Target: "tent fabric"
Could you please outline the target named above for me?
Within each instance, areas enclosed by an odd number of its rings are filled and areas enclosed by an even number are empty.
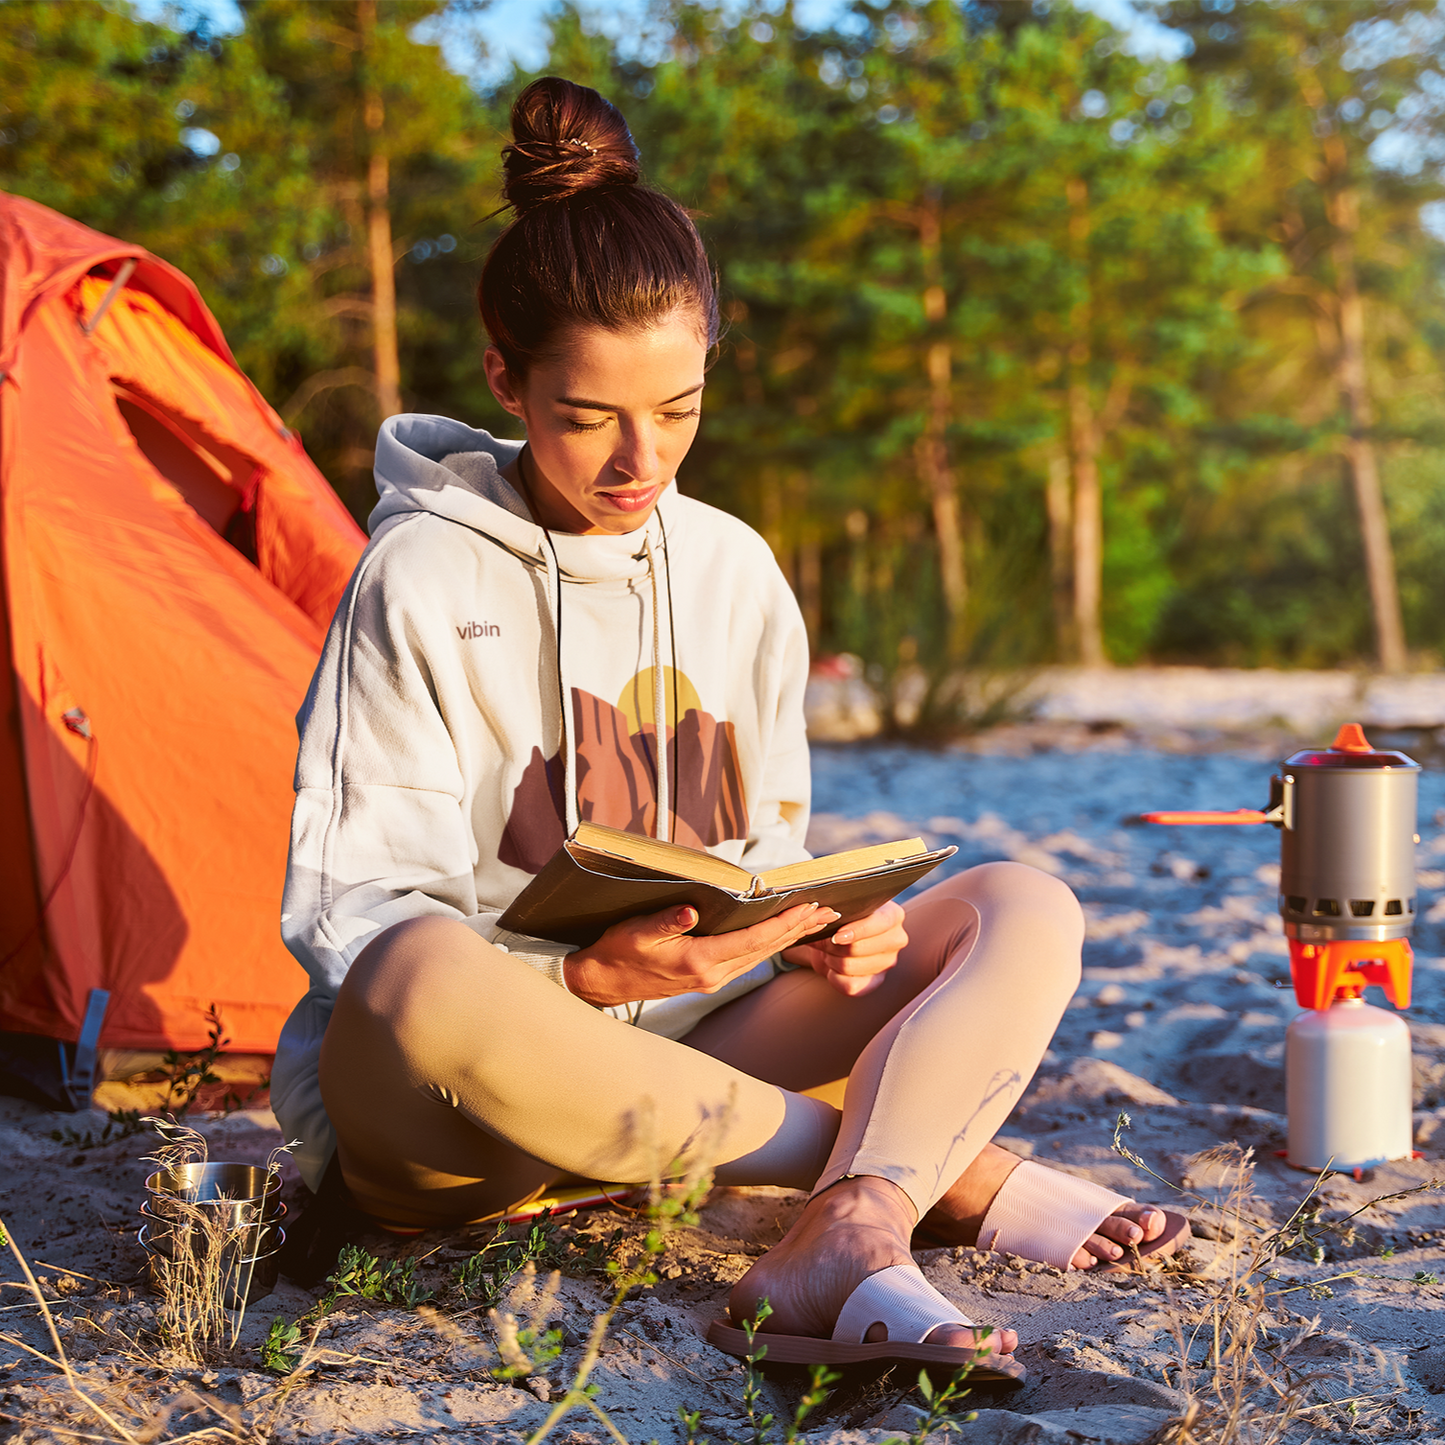
[[[213,1003],[234,1051],[267,1054],[306,982],[278,935],[296,741],[294,723],[328,624],[365,539],[300,445],[238,368],[194,286],[166,262],[0,191],[0,584],[0,628],[9,661],[0,676],[0,1032],[75,1042],[92,988],[110,991],[100,1047],[141,1050],[202,1048]],[[138,263],[89,336],[84,330],[127,258]]]

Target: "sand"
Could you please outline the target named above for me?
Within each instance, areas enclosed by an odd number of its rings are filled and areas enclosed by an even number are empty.
[[[1193,740],[1041,723],[998,731],[966,747],[930,752],[880,746],[817,749],[814,845],[821,850],[915,833],[960,847],[954,867],[1009,856],[1058,874],[1078,891],[1090,920],[1083,984],[1030,1091],[1000,1139],[1016,1152],[1193,1214],[1197,1238],[1166,1274],[1097,1278],[953,1248],[918,1252],[927,1276],[978,1320],[1018,1329],[1031,1381],[1017,1396],[971,1398],[979,1416],[958,1428],[964,1443],[1148,1441],[1188,1407],[1172,1327],[1217,1297],[1220,1274],[1286,1220],[1316,1182],[1275,1157],[1283,1142],[1283,1030],[1295,1011],[1275,902],[1278,836],[1269,828],[1189,830],[1126,827],[1121,820],[1146,808],[1261,805],[1277,738]],[[135,1236],[148,1140],[105,1135],[105,1114],[63,1116],[0,1100],[0,1213],[40,1277],[81,1384],[130,1420],[170,1405],[161,1440],[231,1419],[231,1439],[384,1441],[425,1434],[456,1441],[519,1440],[541,1423],[608,1291],[600,1274],[566,1279],[551,1317],[565,1322],[566,1348],[542,1381],[497,1382],[486,1372],[493,1331],[450,1282],[487,1231],[436,1232],[411,1241],[357,1236],[377,1256],[420,1258],[418,1276],[435,1297],[421,1312],[352,1298],[327,1317],[312,1371],[289,1388],[259,1367],[258,1346],[274,1316],[297,1319],[319,1296],[286,1282],[251,1307],[236,1351],[206,1367],[184,1365],[155,1341],[156,1314]],[[1418,1158],[1388,1165],[1361,1181],[1333,1175],[1315,1193],[1316,1223],[1329,1223],[1385,1194],[1401,1196],[1362,1212],[1349,1228],[1275,1258],[1258,1341],[1294,1370],[1302,1398],[1355,1401],[1302,1422],[1324,1439],[1445,1440],[1445,1194],[1417,1191],[1445,1168],[1445,773],[1422,776],[1417,996],[1409,1017],[1416,1052]],[[700,1337],[750,1260],[779,1238],[802,1201],[782,1190],[717,1190],[665,1259],[659,1282],[624,1304],[594,1376],[600,1403],[626,1441],[682,1441],[678,1410],[698,1411],[706,1438],[752,1440],[742,1401],[743,1370]],[[0,1344],[0,1439],[120,1439],[81,1407],[55,1366]],[[911,1432],[919,1403],[906,1378],[850,1379],[804,1430],[808,1441],[879,1442]],[[213,1158],[259,1162],[280,1139],[272,1116],[254,1108],[203,1123]],[[574,1258],[621,1230],[614,1252],[646,1227],[639,1218],[602,1209],[558,1226],[558,1245]],[[47,1351],[44,1328],[9,1259],[0,1268],[0,1329]],[[1220,1200],[1231,1179],[1209,1151],[1226,1143],[1253,1151],[1253,1191],[1241,1240]],[[578,1410],[551,1437],[571,1445],[608,1438],[598,1419]],[[789,1416],[801,1385],[782,1373],[764,1382],[765,1409]],[[1122,1137],[1157,1179],[1113,1148],[1119,1115],[1132,1121]]]

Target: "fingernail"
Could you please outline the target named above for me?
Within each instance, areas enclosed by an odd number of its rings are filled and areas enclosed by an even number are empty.
[[[852,943],[854,935],[851,930],[843,930],[833,935],[833,941],[842,944]]]

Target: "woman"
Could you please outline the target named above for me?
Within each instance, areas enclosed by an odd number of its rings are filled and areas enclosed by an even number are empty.
[[[525,447],[435,416],[393,417],[379,435],[372,539],[334,621],[304,709],[283,934],[314,982],[282,1033],[272,1101],[313,1187],[333,1158],[358,1206],[393,1228],[418,1228],[477,1219],[535,1194],[566,1173],[623,1183],[648,1179],[656,1161],[703,1157],[721,1184],[778,1184],[813,1191],[799,1224],[735,1288],[731,1312],[740,1322],[768,1298],[774,1358],[824,1358],[830,1336],[882,1353],[965,1362],[982,1336],[921,1278],[908,1250],[913,1228],[1083,1269],[1175,1241],[1164,1216],[1078,1179],[1020,1162],[989,1142],[1026,1086],[1078,981],[1081,912],[1064,884],[1015,863],[981,866],[826,936],[839,915],[807,903],[741,933],[694,939],[688,907],[621,923],[582,950],[499,931],[498,916],[582,818],[703,847],[755,871],[803,859],[810,779],[801,705],[808,658],[799,612],[765,544],[741,522],[678,494],[672,481],[693,440],[717,318],[713,278],[696,229],[678,205],[638,184],[637,153],[622,117],[594,91],[551,78],[528,87],[515,106],[504,188],[516,218],[489,255],[479,287],[488,381],[499,403],[526,425]],[[994,1368],[1015,1376],[1013,1331],[993,1334]],[[844,1109],[803,1092],[848,1077]]]

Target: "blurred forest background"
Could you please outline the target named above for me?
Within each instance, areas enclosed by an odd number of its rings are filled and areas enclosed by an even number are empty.
[[[834,29],[800,30],[789,7],[666,3],[647,18],[647,44],[606,39],[566,4],[554,10],[547,71],[598,87],[632,123],[649,179],[695,208],[720,275],[727,330],[710,378],[702,435],[679,480],[684,490],[740,514],[763,532],[795,585],[817,650],[858,653],[874,675],[1147,660],[1245,665],[1431,667],[1445,655],[1445,184],[1445,19],[1434,0],[1171,0],[1150,11],[1188,39],[1178,62],[1138,57],[1118,29],[1066,3],[884,3],[840,11]],[[362,520],[375,497],[369,471],[376,424],[397,409],[442,413],[512,434],[483,383],[473,290],[480,260],[505,218],[494,215],[508,106],[531,72],[477,85],[447,66],[439,40],[477,0],[241,0],[242,32],[212,35],[202,10],[174,9],[170,26],[142,22],[123,0],[0,0],[0,186],[150,248],[195,278],[245,367]]]

